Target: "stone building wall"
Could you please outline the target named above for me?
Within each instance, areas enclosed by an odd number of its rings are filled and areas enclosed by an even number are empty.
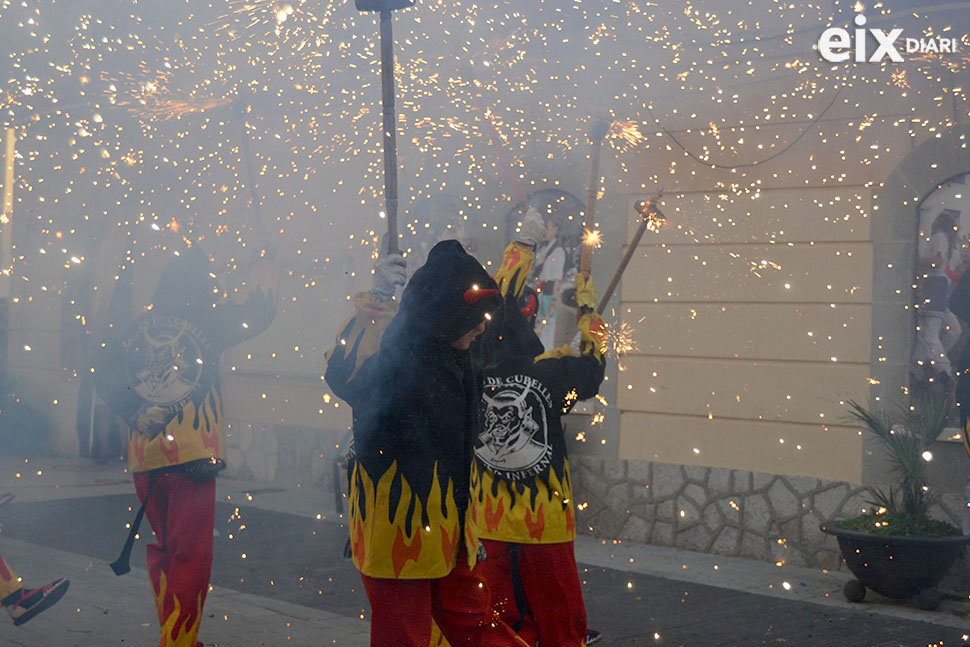
[[[857,516],[872,498],[872,487],[856,484],[805,477],[783,476],[746,471],[580,456],[570,460],[577,508],[577,531],[592,536],[803,566],[836,569],[842,566],[836,539],[819,531],[820,523]],[[934,516],[958,524],[961,502],[956,494],[945,494],[933,511]]]
[[[330,502],[335,492],[339,494],[346,485],[342,482],[335,484],[337,471],[334,462],[342,456],[343,440],[335,433],[313,428],[285,425],[257,424],[231,419],[227,426],[227,464],[226,477],[257,481],[282,487],[299,487],[318,491],[322,501]]]

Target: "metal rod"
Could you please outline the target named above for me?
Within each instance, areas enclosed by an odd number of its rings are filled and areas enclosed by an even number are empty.
[[[394,99],[394,64],[391,10],[380,11],[381,87],[382,91],[383,135],[385,211],[388,235],[388,253],[399,253],[397,219],[398,199],[396,136],[395,104]]]
[[[602,297],[597,307],[597,312],[602,315],[609,301],[639,244],[648,226],[649,222],[648,214],[652,211],[664,220],[662,212],[656,206],[656,199],[647,202],[646,206],[641,212],[641,221],[631,243],[625,251],[620,263]]]

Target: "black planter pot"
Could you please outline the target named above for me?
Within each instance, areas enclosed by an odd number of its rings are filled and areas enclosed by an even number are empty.
[[[824,532],[837,537],[842,556],[850,570],[864,586],[886,597],[893,599],[909,598],[931,589],[939,583],[970,541],[970,537],[927,538],[892,536],[880,536],[844,529],[834,525],[823,524],[819,528]],[[846,597],[853,601],[860,601],[865,593],[851,582],[846,587]],[[927,601],[920,606],[935,608],[939,602],[933,603],[934,596],[924,596]]]

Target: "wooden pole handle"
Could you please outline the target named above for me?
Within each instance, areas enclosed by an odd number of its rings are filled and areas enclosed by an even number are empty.
[[[385,208],[388,236],[388,253],[399,253],[397,218],[398,199],[396,132],[394,88],[394,66],[392,21],[391,10],[380,11],[380,34],[383,144]]]
[[[655,212],[661,219],[665,219],[655,203],[659,200],[659,194],[645,203],[641,211],[641,222],[630,244],[625,251],[620,263],[605,291],[597,307],[597,312],[602,315],[609,301],[639,244],[649,224],[649,212]]]

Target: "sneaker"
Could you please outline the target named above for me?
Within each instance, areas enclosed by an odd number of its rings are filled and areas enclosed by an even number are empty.
[[[599,631],[587,629],[585,637],[585,646],[591,645],[598,642],[602,639],[602,635]]]
[[[4,598],[1,602],[17,626],[22,625],[44,610],[52,606],[63,597],[69,586],[69,581],[62,578],[44,586],[29,591],[23,588]]]

